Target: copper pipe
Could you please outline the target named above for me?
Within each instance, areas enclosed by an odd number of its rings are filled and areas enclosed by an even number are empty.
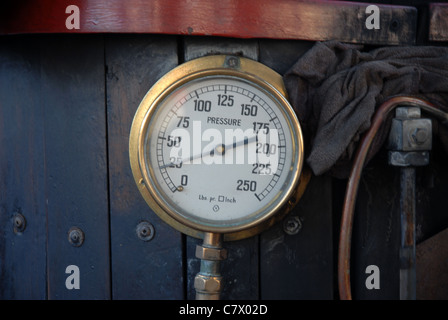
[[[358,148],[348,181],[341,220],[338,259],[338,282],[340,299],[345,300],[352,300],[350,277],[350,259],[351,241],[355,204],[361,175],[369,149],[382,123],[383,123],[390,111],[399,105],[412,105],[420,107],[424,110],[428,111],[440,118],[446,117],[446,114],[440,115],[440,111],[432,104],[424,100],[408,96],[397,96],[385,101],[377,110],[372,121],[372,125],[364,136]]]

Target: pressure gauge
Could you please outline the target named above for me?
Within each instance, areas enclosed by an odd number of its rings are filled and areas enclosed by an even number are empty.
[[[220,55],[200,58],[184,63],[166,74],[150,89],[142,101],[135,115],[131,129],[129,150],[132,171],[139,190],[148,204],[163,220],[182,232],[200,238],[204,232],[220,233],[229,240],[251,236],[276,221],[275,216],[296,198],[303,161],[303,140],[299,122],[287,99],[281,76],[268,67],[255,61],[241,57]]]

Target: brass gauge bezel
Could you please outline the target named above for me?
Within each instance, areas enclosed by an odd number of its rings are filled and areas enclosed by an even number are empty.
[[[147,93],[141,102],[134,117],[131,128],[129,146],[130,163],[134,178],[140,192],[147,203],[160,218],[171,226],[185,234],[198,238],[203,238],[203,232],[224,233],[224,240],[236,240],[246,238],[254,235],[269,227],[286,214],[297,202],[302,195],[310,177],[307,171],[301,175],[303,166],[303,140],[301,128],[298,120],[286,97],[286,91],[281,76],[270,68],[258,62],[246,58],[231,56],[218,55],[199,58],[185,63],[173,69],[160,79]],[[157,189],[152,183],[145,164],[145,142],[151,118],[158,111],[158,105],[177,89],[193,80],[218,76],[241,79],[251,83],[260,88],[269,95],[281,106],[281,110],[288,119],[288,130],[292,137],[293,145],[294,166],[290,168],[291,172],[291,178],[280,196],[280,200],[273,206],[267,204],[264,208],[270,208],[257,218],[245,224],[225,227],[209,227],[193,221],[175,212],[159,193]]]

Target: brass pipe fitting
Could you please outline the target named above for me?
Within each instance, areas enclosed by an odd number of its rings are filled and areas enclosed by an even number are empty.
[[[219,300],[223,285],[220,270],[220,261],[227,259],[227,250],[222,247],[222,234],[210,233],[205,233],[202,246],[196,246],[196,257],[201,259],[201,264],[200,271],[195,278],[194,285],[196,292],[196,300]]]

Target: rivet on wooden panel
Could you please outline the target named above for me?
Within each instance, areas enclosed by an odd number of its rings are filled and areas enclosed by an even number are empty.
[[[153,239],[155,234],[155,230],[152,224],[147,221],[143,221],[139,223],[136,228],[136,232],[139,239],[143,241],[149,241]]]
[[[83,244],[85,237],[84,233],[80,228],[76,227],[73,227],[69,230],[68,235],[68,240],[71,245],[75,247],[79,247]]]
[[[14,233],[17,234],[21,234],[26,228],[26,220],[24,216],[20,213],[15,213],[13,216],[13,223]]]

